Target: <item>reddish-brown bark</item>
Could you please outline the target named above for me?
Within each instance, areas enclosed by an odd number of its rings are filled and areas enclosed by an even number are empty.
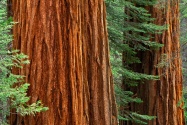
[[[43,104],[49,107],[49,111],[32,116],[22,117],[18,115],[12,115],[10,121],[12,125],[91,125],[116,125],[117,123],[116,116],[117,118],[112,78],[110,69],[108,49],[108,45],[106,25],[106,14],[103,0],[24,0],[12,0],[12,8],[14,21],[19,22],[13,27],[14,40],[13,44],[14,48],[19,49],[24,53],[28,55],[31,63],[16,73],[26,76],[26,81],[31,84],[27,95],[31,96],[31,103],[42,99]]]
[[[139,97],[143,99],[143,104],[131,104],[131,110],[136,111],[141,114],[145,114],[150,115],[158,117],[157,118],[148,122],[149,125],[184,125],[184,115],[182,107],[184,105],[179,103],[182,99],[182,80],[181,61],[180,56],[179,33],[179,0],[168,0],[166,1],[160,1],[155,7],[150,9],[150,11],[155,19],[155,23],[159,25],[167,25],[168,28],[161,34],[155,36],[154,40],[165,45],[165,46],[158,50],[146,52],[141,52],[137,55],[141,58],[142,64],[134,65],[134,69],[139,72],[149,74],[156,75],[160,75],[160,80],[156,81],[148,81],[143,84],[140,84],[136,89],[135,87],[131,88]],[[163,55],[165,55],[163,59],[165,60],[164,65],[156,65],[161,62]],[[135,124],[131,123],[127,123],[130,125]]]

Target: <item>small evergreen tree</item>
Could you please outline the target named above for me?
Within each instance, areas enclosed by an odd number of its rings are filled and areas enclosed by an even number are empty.
[[[30,84],[26,83],[22,84],[17,84],[19,83],[23,83],[24,76],[16,75],[11,73],[11,69],[14,67],[17,68],[21,68],[23,64],[27,64],[29,63],[28,58],[27,56],[22,53],[21,52],[20,54],[18,50],[13,50],[11,49],[12,35],[10,35],[10,30],[14,24],[12,21],[12,19],[7,17],[7,13],[6,6],[7,1],[5,0],[1,0],[0,3],[0,124],[3,125],[7,124],[7,119],[6,121],[7,116],[11,113],[10,110],[12,109],[16,109],[16,113],[20,114],[21,115],[28,115],[37,113],[38,112],[45,111],[49,108],[42,106],[41,101],[39,101],[30,105],[28,104],[29,98],[26,92]]]

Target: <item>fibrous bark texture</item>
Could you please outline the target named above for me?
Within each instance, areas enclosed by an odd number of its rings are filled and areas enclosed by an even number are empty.
[[[30,65],[24,66],[24,68],[20,70],[15,70],[16,73],[26,76],[26,82],[31,84],[28,93],[31,97],[31,102],[35,102],[38,100],[42,100],[43,104],[49,107],[49,111],[32,116],[21,117],[20,115],[12,115],[10,121],[12,125],[116,125],[117,123],[116,117],[117,117],[113,86],[112,78],[110,69],[108,49],[108,45],[106,25],[106,14],[103,0],[12,0],[13,21],[19,22],[13,28],[14,39],[13,46],[29,56],[30,61]]]
[[[141,114],[146,114],[156,116],[156,119],[152,120],[147,123],[150,125],[184,125],[184,116],[182,106],[183,106],[182,99],[182,78],[181,63],[180,54],[179,33],[179,0],[158,0],[158,4],[154,7],[149,10],[155,19],[155,23],[159,25],[165,25],[168,27],[160,34],[155,35],[153,40],[158,42],[164,44],[164,46],[158,50],[146,52],[141,52],[137,54],[141,59],[142,63],[140,64],[134,65],[134,69],[139,72],[149,74],[156,75],[160,75],[160,80],[156,81],[148,81],[143,84],[139,84],[138,88],[134,87],[130,88],[143,100],[143,104],[131,104],[130,108],[132,111],[136,111]],[[135,125],[132,123],[127,123],[130,125]]]

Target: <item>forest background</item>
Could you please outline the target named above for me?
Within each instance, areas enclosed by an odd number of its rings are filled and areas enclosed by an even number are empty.
[[[165,4],[168,3],[177,4],[173,1],[157,1],[153,0],[148,2],[146,1],[138,1],[135,0],[131,1],[110,1],[106,2],[107,6],[108,18],[108,29],[110,42],[111,54],[111,60],[113,68],[113,72],[115,80],[117,84],[116,88],[117,100],[119,106],[126,107],[119,110],[120,115],[125,117],[119,117],[123,120],[130,120],[137,123],[146,124],[147,122],[142,122],[145,120],[149,120],[154,117],[137,114],[137,110],[140,112],[141,108],[139,109],[131,103],[142,103],[141,102],[140,96],[135,96],[143,93],[137,91],[136,87],[141,88],[139,91],[145,90],[145,86],[139,84],[153,84],[150,82],[145,82],[151,80],[157,80],[163,76],[164,76],[166,72],[162,72],[161,74],[154,75],[147,75],[146,71],[139,70],[137,69],[142,67],[136,63],[142,63],[148,67],[150,66],[147,60],[147,62],[143,59],[150,59],[141,56],[151,56],[148,54],[143,54],[147,51],[155,52],[164,46],[167,46],[168,43],[159,44],[160,39],[153,39],[159,36],[155,35],[156,34],[160,35],[164,33],[171,24],[162,23],[158,23],[158,20],[165,17],[169,18],[168,16],[158,17],[155,18],[154,10],[149,6],[153,6],[161,10],[164,8],[169,8],[169,4]],[[183,82],[185,87],[185,73],[186,75],[185,61],[186,55],[185,57],[186,33],[186,5],[186,1],[180,1],[180,21],[181,19],[180,28],[181,33],[180,36],[181,45],[181,51],[183,66],[182,71],[183,69],[184,80]],[[169,57],[166,51],[160,55],[159,60],[153,67],[160,68],[166,68],[177,58],[175,55],[180,50],[173,50],[173,56]],[[184,98],[178,101],[178,106],[184,101],[185,103],[183,107],[185,110],[185,119],[186,117],[186,107],[185,90],[184,88],[183,93]],[[143,95],[144,99],[143,103],[148,103],[149,99],[147,101],[144,97],[146,95],[146,91]],[[172,10],[168,12],[174,17],[174,13]],[[128,122],[121,121],[120,124],[128,124]],[[145,113],[147,107],[145,107],[142,112],[141,113]],[[150,39],[152,42],[148,44],[147,43]],[[167,13],[168,9],[162,11]],[[179,38],[179,34],[175,34]],[[134,112],[131,111],[135,108]],[[130,93],[133,91],[135,93]],[[122,64],[119,62],[123,62]]]
[[[115,85],[115,89],[116,99],[118,106],[119,120],[120,124],[131,122],[139,124],[147,124],[149,120],[155,119],[155,116],[150,116],[146,114],[142,114],[129,108],[131,104],[138,103],[146,103],[145,101],[143,102],[139,96],[132,89],[132,87],[138,87],[139,84],[144,84],[145,81],[158,80],[160,76],[154,75],[146,74],[142,72],[137,69],[137,65],[141,64],[142,60],[140,53],[148,51],[153,51],[158,50],[165,45],[155,41],[149,42],[154,36],[154,34],[160,34],[166,30],[168,26],[166,25],[160,25],[154,24],[154,19],[149,11],[151,9],[147,6],[155,6],[158,4],[156,0],[146,1],[133,0],[129,1],[119,0],[106,0],[107,15],[108,27],[108,33],[110,44],[110,57]],[[28,98],[26,92],[29,86],[27,83],[22,85],[18,87],[12,88],[13,85],[18,82],[23,82],[23,76],[16,75],[11,73],[11,67],[16,67],[21,68],[21,64],[28,64],[29,62],[24,54],[19,54],[17,50],[12,51],[11,44],[12,40],[11,27],[17,22],[13,23],[11,18],[8,18],[7,8],[7,0],[1,0],[0,9],[0,38],[0,58],[1,56],[0,63],[0,84],[1,82],[0,90],[1,90],[0,94],[1,106],[0,105],[1,113],[1,122],[6,125],[6,119],[10,112],[10,109],[16,109],[16,112],[22,115],[34,114],[41,111],[45,111],[49,108],[43,106],[40,101],[37,102],[27,106]],[[185,118],[187,118],[187,114],[186,110],[187,106],[187,93],[186,89],[187,73],[187,53],[186,49],[187,33],[187,20],[186,22],[187,14],[187,0],[182,0],[180,4],[180,18],[181,22],[180,24],[181,53],[183,64],[183,69],[184,81],[183,100],[178,101],[179,105],[184,102]],[[162,54],[160,58],[160,62],[154,67],[161,67],[166,65],[173,59],[167,59],[167,55]],[[10,98],[13,103],[9,105]],[[163,6],[158,6],[161,8]]]

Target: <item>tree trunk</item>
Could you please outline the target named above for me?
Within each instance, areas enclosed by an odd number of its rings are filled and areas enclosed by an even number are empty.
[[[24,0],[12,0],[12,8],[14,21],[18,22],[13,29],[14,39],[13,46],[29,56],[30,64],[24,67],[20,70],[14,70],[14,72],[26,76],[26,82],[31,84],[28,93],[31,97],[31,102],[35,102],[38,100],[42,100],[43,104],[50,108],[47,112],[36,114],[36,116],[30,116],[22,117],[19,115],[11,115],[10,121],[11,125],[117,125],[117,114],[114,94],[112,77],[110,69],[107,32],[106,27],[106,17],[105,6],[103,0]]]
[[[143,100],[143,104],[131,104],[131,110],[137,112],[141,114],[146,114],[156,116],[156,119],[152,120],[147,123],[150,125],[184,125],[184,113],[182,107],[183,106],[182,99],[182,77],[180,52],[179,33],[179,0],[173,0],[159,1],[155,7],[150,9],[151,13],[155,19],[155,23],[159,25],[167,25],[167,29],[160,34],[156,34],[154,40],[165,45],[161,49],[147,52],[139,52],[138,55],[141,59],[142,63],[140,64],[134,65],[134,69],[138,72],[155,75],[159,75],[161,80],[155,81],[147,81],[143,84],[141,84],[137,87],[131,87],[131,90]],[[130,125],[135,125],[132,123],[127,123]]]

